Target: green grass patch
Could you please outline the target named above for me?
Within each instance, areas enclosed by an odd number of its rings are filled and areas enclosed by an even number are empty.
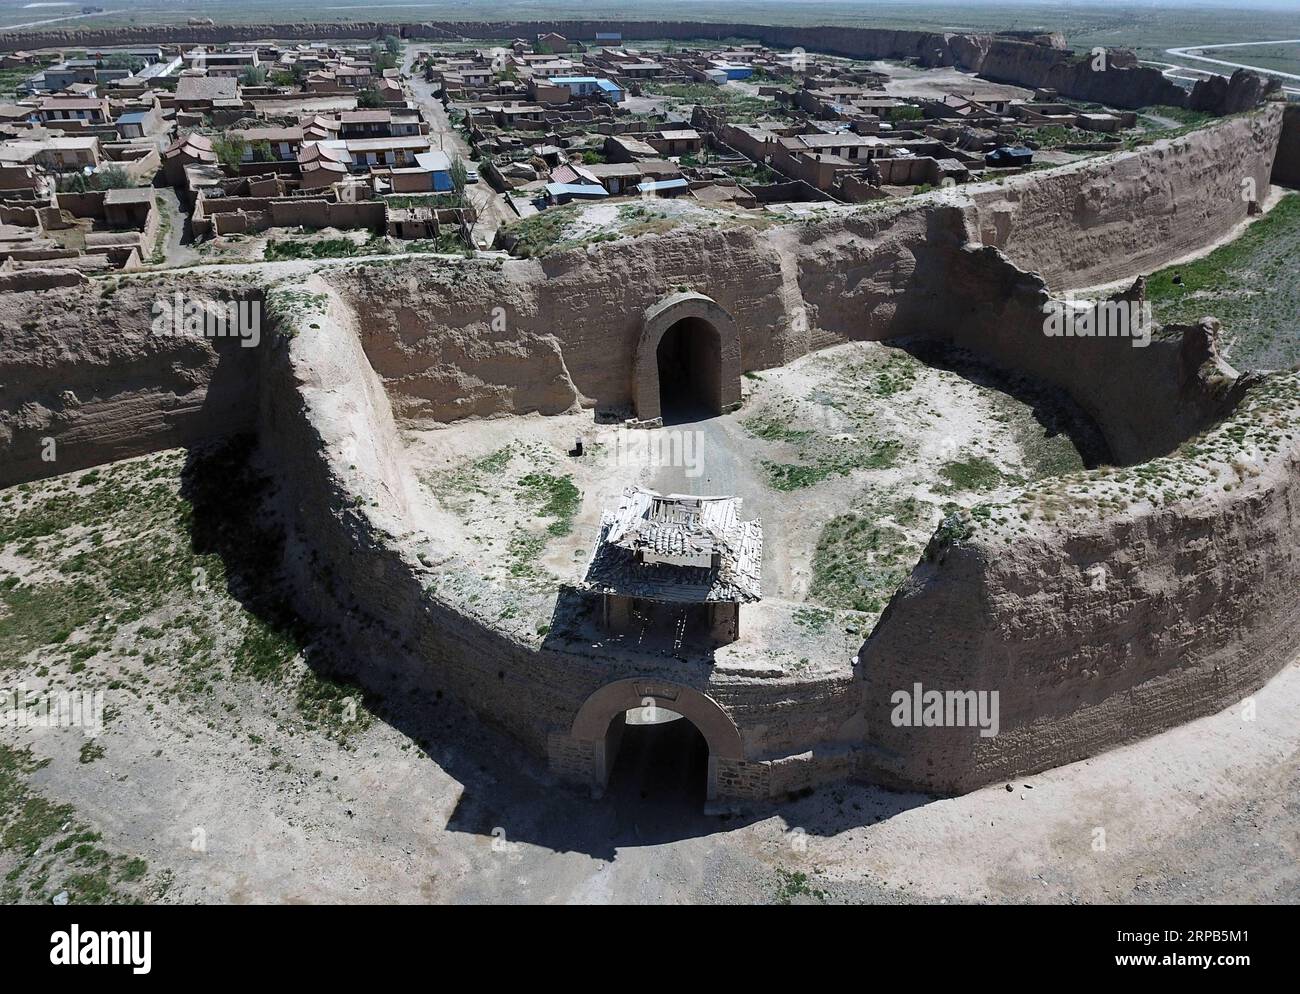
[[[832,518],[822,529],[813,558],[813,573],[809,593],[814,600],[827,607],[878,614],[919,559],[925,541],[911,538],[898,524],[885,519],[891,509],[886,507],[876,514],[849,513]]]
[[[581,493],[569,478],[540,472],[528,474],[520,479],[519,486],[524,498],[535,505],[540,516],[553,519],[546,532],[552,536],[562,536],[570,533],[573,519],[581,505]]]
[[[964,491],[981,491],[993,489],[1002,484],[1006,478],[991,460],[982,456],[946,463],[940,470],[940,474],[949,481],[953,489]]]
[[[517,238],[511,249],[512,254],[525,258],[541,257],[560,248],[563,240],[563,233],[576,217],[577,205],[571,204],[560,207],[553,207],[512,224],[505,229],[506,234]]]
[[[742,427],[753,436],[770,441],[796,443],[805,441],[814,435],[812,431],[793,427],[788,421],[770,412],[764,412],[742,422]]]
[[[812,462],[801,464],[786,464],[765,460],[761,462],[769,484],[776,490],[788,492],[814,486],[833,476],[845,476],[856,470],[877,470],[891,467],[895,464],[903,448],[902,443],[895,440],[874,440],[865,442],[847,441],[835,441],[828,443],[826,450],[815,455]]]
[[[358,254],[359,248],[352,240],[341,238],[313,241],[297,241],[270,239],[266,242],[264,258],[268,261],[276,261],[333,258],[352,256]]]
[[[776,871],[777,881],[774,900],[777,905],[790,905],[795,899],[808,898],[823,901],[829,896],[828,892],[814,885],[811,878],[804,871],[792,871],[777,867]]]
[[[1239,238],[1192,262],[1163,269],[1147,279],[1147,294],[1155,319],[1161,323],[1192,323],[1209,314],[1223,322],[1227,357],[1238,369],[1265,368],[1288,368],[1300,360],[1300,280],[1295,279],[1300,267],[1300,193],[1286,195],[1268,214],[1252,223]]]
[[[146,882],[148,866],[142,858],[116,855],[97,845],[101,835],[78,822],[72,805],[54,803],[32,790],[28,778],[49,762],[35,760],[30,751],[0,744],[0,851],[13,866],[5,876],[0,898],[4,903],[48,903],[53,894],[65,889],[72,904],[132,903],[139,900],[138,892]]]

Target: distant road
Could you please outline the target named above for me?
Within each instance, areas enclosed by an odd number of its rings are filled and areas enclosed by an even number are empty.
[[[413,63],[419,45],[429,42],[408,42],[401,69],[409,77],[405,85],[430,125],[430,137],[436,138],[440,149],[459,157],[468,165],[471,161],[471,148],[465,137],[452,125],[440,99],[434,96],[439,84],[425,82],[422,75],[413,71]],[[478,220],[474,228],[474,241],[492,245],[497,229],[513,220],[516,215],[506,203],[504,195],[497,195],[485,178],[478,183],[468,186],[465,194],[477,211]]]
[[[1243,43],[1227,43],[1190,46],[1166,49],[1166,54],[1186,59],[1234,68],[1242,68],[1286,79],[1300,83],[1300,75],[1268,69],[1257,66],[1227,61],[1189,53],[1215,49],[1275,45],[1300,44],[1300,39],[1289,39],[1285,40],[1263,41]]]
[[[68,21],[99,16],[103,17],[115,12],[105,11],[100,11],[89,13],[77,13],[23,23],[0,26],[0,31],[14,31],[28,29]]]

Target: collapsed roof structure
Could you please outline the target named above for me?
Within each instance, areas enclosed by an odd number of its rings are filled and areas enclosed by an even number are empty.
[[[740,521],[742,498],[729,496],[662,495],[646,488],[630,487],[624,492],[618,511],[604,514],[600,538],[587,574],[590,589],[651,600],[695,603],[714,602],[751,603],[761,599],[762,530],[760,520]]]

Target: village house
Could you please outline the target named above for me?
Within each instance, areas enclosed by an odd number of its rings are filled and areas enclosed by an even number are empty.
[[[572,50],[570,43],[564,36],[554,32],[548,32],[537,36],[535,51],[548,53],[563,54]]]
[[[109,101],[105,98],[70,96],[56,96],[43,97],[38,105],[37,114],[41,124],[52,125],[68,122],[75,122],[98,125],[111,123]]]
[[[186,187],[186,167],[194,165],[216,166],[219,160],[210,137],[196,133],[190,133],[179,137],[162,152],[163,176],[168,185]]]
[[[662,156],[672,157],[695,154],[702,148],[703,140],[699,132],[694,129],[680,129],[678,130],[666,130],[647,136],[645,141]]]
[[[124,139],[142,138],[162,131],[164,126],[160,109],[155,104],[146,109],[129,111],[118,116],[115,123],[119,136]]]
[[[356,138],[391,137],[393,133],[392,128],[392,112],[384,109],[361,109],[341,112],[338,116],[339,137],[347,139]]]
[[[392,193],[450,193],[455,189],[451,174],[451,161],[448,154],[441,150],[431,149],[414,155],[414,166],[396,167],[387,170],[373,169],[372,174],[378,179],[388,179]]]
[[[334,77],[338,90],[360,90],[371,86],[371,68],[346,65],[341,64],[333,70]]]
[[[352,164],[346,148],[340,147],[342,143],[318,141],[304,144],[298,158],[301,179],[300,186],[304,191],[329,187],[347,178]]]
[[[551,87],[562,87],[567,89],[573,98],[583,98],[591,96],[597,96],[613,104],[621,103],[625,98],[625,91],[615,83],[607,79],[591,76],[552,76],[546,80]]]
[[[286,128],[267,127],[227,131],[228,136],[241,138],[245,144],[242,156],[243,162],[251,162],[259,159],[259,153],[263,153],[261,157],[265,159],[265,152],[269,151],[271,159],[279,161],[294,161],[304,138],[302,127]]]
[[[13,140],[0,142],[0,162],[11,165],[31,163],[55,173],[69,172],[97,168],[101,161],[99,137],[91,136],[51,136],[32,140]]]
[[[210,78],[239,78],[245,71],[261,66],[257,50],[232,52],[212,52],[202,49],[196,49],[185,54],[184,58],[187,68],[205,73]]]
[[[237,79],[186,75],[178,79],[175,95],[175,105],[181,111],[205,111],[224,104],[239,103],[239,87]]]

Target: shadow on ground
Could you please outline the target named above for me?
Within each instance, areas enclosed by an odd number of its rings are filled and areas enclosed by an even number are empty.
[[[432,668],[416,673],[386,657],[349,658],[331,647],[340,643],[330,632],[315,629],[293,612],[282,577],[285,534],[274,513],[275,483],[257,468],[255,439],[243,435],[211,446],[190,449],[182,477],[182,493],[190,506],[189,532],[195,552],[218,554],[225,566],[225,588],[249,613],[281,635],[291,657],[300,654],[316,675],[350,689],[366,710],[406,736],[463,788],[446,830],[480,836],[499,844],[525,843],[556,852],[578,852],[603,860],[615,860],[618,851],[725,833],[778,815],[807,835],[828,836],[931,802],[931,796],[856,788],[823,788],[832,798],[853,796],[848,806],[802,802],[813,793],[808,790],[784,804],[765,803],[739,814],[705,816],[703,812],[707,747],[686,719],[627,729],[605,795],[597,800],[584,790],[559,783],[504,730],[490,727],[439,690]]]
[[[1000,368],[976,353],[944,343],[921,339],[900,338],[887,341],[886,345],[902,349],[927,366],[954,373],[978,386],[999,391],[1027,405],[1048,439],[1065,436],[1079,454],[1085,468],[1091,469],[1115,462],[1102,433],[1090,416],[1063,390],[1055,388],[1026,376]]]

